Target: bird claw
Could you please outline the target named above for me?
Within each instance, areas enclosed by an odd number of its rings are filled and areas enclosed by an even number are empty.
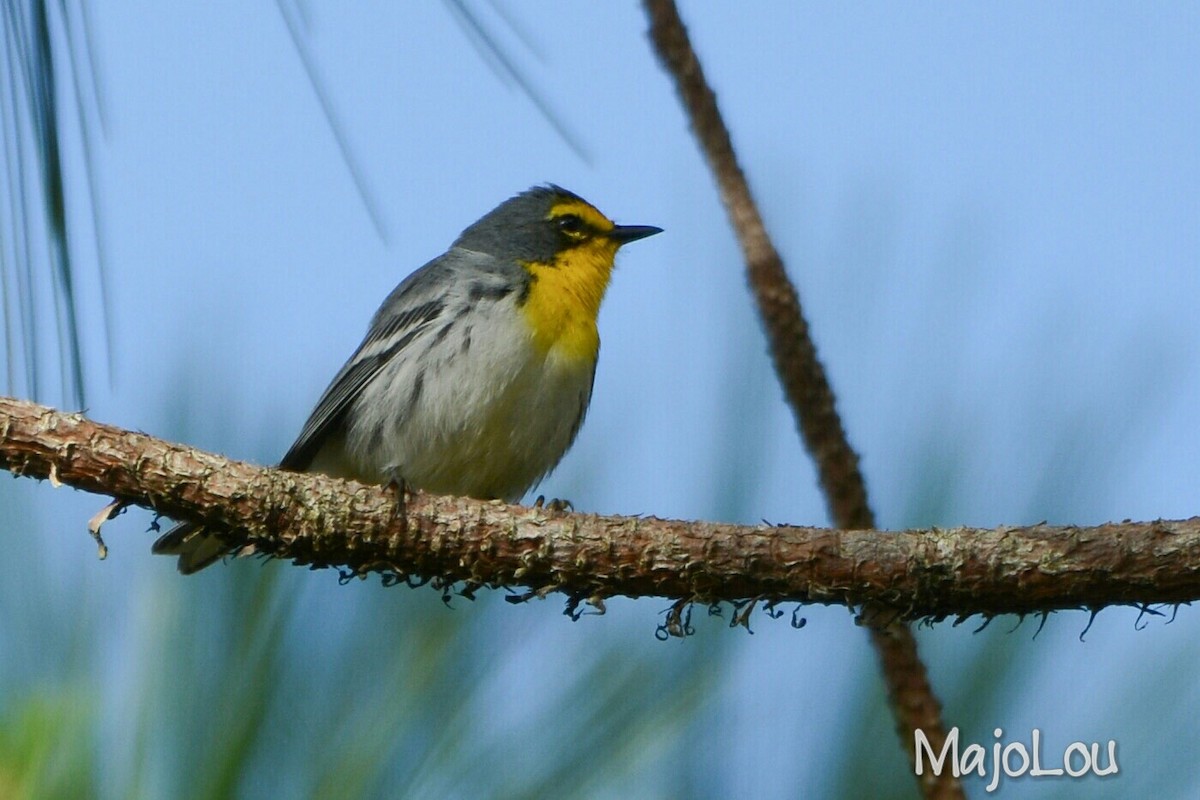
[[[539,495],[534,504],[534,508],[543,509],[549,512],[553,515],[563,514],[574,510],[573,504],[568,500],[556,498],[552,499],[547,502],[544,495]]]
[[[407,526],[407,505],[409,492],[409,488],[406,481],[401,477],[397,475],[393,475],[387,487],[395,492],[395,501],[393,519],[401,520],[406,530]]]

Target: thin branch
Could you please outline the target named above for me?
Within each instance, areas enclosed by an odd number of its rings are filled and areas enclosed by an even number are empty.
[[[803,315],[797,291],[788,277],[780,255],[772,243],[737,158],[730,135],[673,0],[643,0],[651,22],[651,40],[668,73],[672,75],[698,141],[716,179],[722,199],[743,251],[749,282],[765,327],[775,368],[800,429],[805,446],[816,463],[820,484],[835,526],[864,529],[876,527],[856,453],[849,442],[836,409],[834,394]],[[933,692],[911,631],[889,620],[886,609],[869,609],[872,641],[877,651],[902,744],[912,757],[915,746],[914,730],[921,729],[938,751],[946,738],[938,701]],[[960,783],[948,771],[937,777],[928,771],[918,779],[925,797],[964,798]]]
[[[675,79],[694,132],[713,173],[745,259],[747,276],[768,337],[773,361],[807,447],[814,458],[832,519],[843,528],[871,528],[875,526],[857,456],[850,446],[835,406],[835,398],[803,316],[797,291],[789,279],[781,257],[772,242],[735,153],[731,138],[673,0],[647,0],[647,8],[652,20],[651,35],[657,51],[666,68]]]
[[[1200,599],[1200,518],[1080,527],[1035,526],[893,532],[836,530],[786,526],[744,526],[635,517],[564,514],[494,502],[416,494],[399,514],[394,493],[386,488],[254,466],[23,401],[0,397],[0,466],[20,476],[43,478],[225,530],[230,544],[307,565],[340,567],[354,574],[378,573],[493,586],[530,587],[537,595],[557,591],[579,599],[656,596],[700,602],[754,598],[849,605],[885,604],[907,619],[1032,613],[1072,608],[1185,603]]]

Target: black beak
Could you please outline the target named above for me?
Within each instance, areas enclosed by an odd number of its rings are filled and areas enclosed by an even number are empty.
[[[655,226],[647,226],[631,225],[627,226],[617,225],[608,233],[608,238],[622,245],[660,233],[664,230]]]

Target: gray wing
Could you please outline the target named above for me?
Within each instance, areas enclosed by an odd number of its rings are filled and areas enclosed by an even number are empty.
[[[505,264],[484,254],[454,247],[449,253],[431,261],[397,286],[376,312],[365,338],[325,391],[296,441],[280,463],[281,468],[296,471],[306,470],[330,435],[343,429],[346,414],[368,383],[375,378],[390,358],[398,353],[445,312],[448,303],[471,296],[489,283],[480,276],[507,276],[501,283],[515,286],[525,275],[519,266]],[[153,553],[179,555],[179,570],[186,574],[200,570],[224,556],[229,550],[221,539],[208,533],[201,525],[181,522],[154,542]],[[466,287],[458,286],[464,271],[472,276]]]
[[[447,281],[452,280],[456,270],[446,262],[447,256],[441,256],[410,275],[391,293],[378,310],[363,341],[334,378],[321,397],[295,442],[280,462],[280,468],[295,471],[306,470],[330,435],[343,430],[346,414],[367,384],[378,375],[387,362],[437,319],[446,308]]]

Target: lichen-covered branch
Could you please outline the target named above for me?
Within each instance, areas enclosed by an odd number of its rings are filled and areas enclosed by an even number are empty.
[[[560,591],[577,598],[661,596],[702,602],[756,598],[849,605],[887,604],[907,618],[1026,613],[1117,604],[1172,604],[1200,599],[1200,519],[1076,527],[1037,526],[895,532],[849,531],[787,526],[745,526],[636,517],[559,514],[535,508],[418,493],[398,516],[394,492],[386,488],[257,467],[19,400],[0,398],[0,466],[18,475],[43,478],[229,530],[230,542],[305,564],[495,586],[526,586],[540,592]]]

